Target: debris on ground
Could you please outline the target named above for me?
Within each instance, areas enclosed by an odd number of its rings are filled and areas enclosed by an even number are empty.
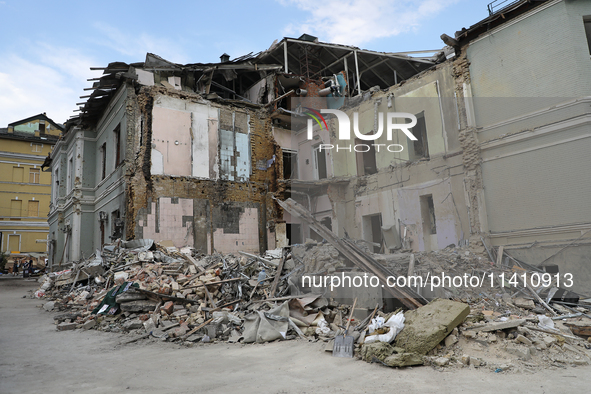
[[[328,337],[340,329],[332,324],[336,316],[348,311],[349,307],[325,299],[319,294],[288,295],[290,290],[289,278],[303,272],[301,264],[296,264],[289,248],[268,251],[264,257],[249,253],[202,255],[190,247],[179,249],[166,243],[156,243],[152,240],[119,241],[113,245],[107,245],[88,260],[77,263],[68,269],[48,274],[40,278],[41,286],[34,294],[37,298],[51,299],[43,305],[46,311],[61,311],[53,317],[59,331],[79,328],[115,332],[128,332],[169,341],[179,341],[187,343],[225,341],[262,342],[300,337],[316,340],[318,327],[324,327],[321,336]]]
[[[402,250],[392,254],[374,254],[351,240],[342,241],[349,249],[361,254],[360,261],[372,264],[372,272],[389,272],[396,276],[412,274],[424,278],[443,274],[453,276],[468,274],[495,280],[475,286],[439,286],[434,293],[426,290],[428,281],[422,287],[407,287],[407,293],[431,300],[426,306],[400,302],[395,310],[386,311],[386,302],[369,311],[365,318],[349,318],[353,311],[349,302],[332,298],[328,294],[303,293],[299,285],[302,275],[324,275],[342,272],[363,273],[361,267],[348,259],[331,243],[308,240],[301,245],[270,251],[261,256],[249,253],[203,255],[190,247],[180,248],[150,240],[137,240],[107,245],[88,260],[79,262],[64,270],[47,274],[39,279],[40,287],[33,295],[45,300],[42,308],[53,312],[57,330],[64,331],[79,329],[129,333],[130,343],[149,337],[188,345],[221,341],[249,343],[300,338],[324,342],[328,353],[332,352],[335,337],[344,335],[346,325],[351,324],[347,335],[354,337],[356,357],[368,362],[376,362],[391,367],[429,365],[438,370],[453,368],[486,368],[496,373],[525,372],[538,369],[585,365],[591,363],[591,305],[577,295],[551,285],[530,287],[508,279],[515,273],[529,278],[540,273],[516,261],[511,267],[492,264],[486,254],[469,248],[451,246],[441,251],[414,253]]]

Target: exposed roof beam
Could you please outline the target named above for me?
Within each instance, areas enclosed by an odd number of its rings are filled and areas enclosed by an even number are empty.
[[[388,63],[386,63],[386,66],[392,70],[396,75],[400,77],[400,80],[405,80],[408,79],[404,77],[400,72],[400,71],[394,68]]]
[[[440,52],[443,50],[441,49],[437,49],[435,50],[422,50],[414,51],[398,52],[392,53],[395,54],[404,55],[411,54],[430,53],[435,53]]]
[[[352,51],[347,54],[339,58],[338,58],[327,66],[320,71],[322,72],[326,70],[344,60],[353,54],[353,51]],[[331,52],[330,52],[331,54],[333,53]]]
[[[366,50],[356,49],[352,47],[340,46],[335,44],[321,43],[316,43],[294,39],[286,38],[287,41],[296,43],[312,45],[343,50],[348,50],[352,51],[357,50],[358,54],[366,54],[378,56],[384,56],[397,59],[406,60],[410,60],[415,61],[421,63],[430,64],[434,64],[434,61],[429,61],[418,59],[410,58],[406,56],[398,55],[395,53],[386,53]]]
[[[367,69],[360,73],[359,87],[361,88],[360,81],[361,83],[361,75],[362,75],[364,71],[371,70],[372,66],[371,68],[362,58],[358,56],[360,62],[364,64]],[[388,82],[387,82],[378,74],[372,71],[377,77],[379,79],[385,84],[384,88],[391,86]]]

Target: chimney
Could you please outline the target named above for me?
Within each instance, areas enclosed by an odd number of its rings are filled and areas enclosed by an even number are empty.
[[[230,57],[231,56],[226,53],[224,53],[224,54],[220,56],[220,62],[223,63],[228,62],[230,58]]]

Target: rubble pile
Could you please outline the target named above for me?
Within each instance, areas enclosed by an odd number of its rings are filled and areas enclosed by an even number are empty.
[[[319,295],[285,296],[294,285],[298,294],[296,281],[291,280],[304,269],[301,263],[296,265],[288,249],[268,251],[264,257],[242,252],[238,254],[199,256],[192,248],[181,248],[155,243],[151,240],[138,240],[108,245],[89,260],[76,264],[70,269],[45,275],[39,281],[43,283],[34,296],[51,300],[44,305],[44,309],[62,311],[54,316],[58,331],[80,328],[116,332],[134,332],[167,340],[181,340],[186,342],[224,340],[235,342],[241,339],[245,342],[262,342],[278,339],[291,339],[297,336],[315,335],[318,324],[329,329],[320,332],[333,335],[339,328],[332,323],[347,307],[325,299]]]
[[[391,367],[430,365],[436,368],[488,368],[495,372],[510,372],[583,365],[591,363],[591,305],[574,294],[549,284],[532,287],[509,279],[515,273],[529,277],[535,274],[532,268],[519,263],[509,266],[492,263],[487,256],[468,248],[449,247],[441,251],[425,253],[400,252],[387,255],[371,254],[372,259],[395,275],[413,275],[427,278],[443,274],[453,276],[468,275],[495,279],[476,286],[457,286],[446,284],[427,295],[428,282],[415,287],[416,292],[431,300],[428,304],[409,310],[398,309],[387,314],[377,306],[367,314],[350,319],[354,311],[347,300],[334,299],[327,289],[314,293],[301,294],[300,276],[360,271],[331,244],[308,240],[305,244],[267,252],[263,257],[249,253],[201,255],[191,248],[178,249],[165,243],[158,244],[149,239],[107,245],[90,259],[74,265],[71,269],[45,275],[36,296],[50,300],[44,305],[44,309],[60,311],[54,317],[58,330],[89,329],[136,334],[129,342],[149,337],[186,343],[223,341],[247,343],[299,338],[326,342],[326,352],[333,351],[335,337],[349,335],[354,338],[356,356],[368,362],[378,362]],[[348,321],[351,327],[345,332]]]
[[[347,266],[346,260],[338,251],[335,247],[327,243],[319,243],[308,238],[304,244],[294,246],[292,249],[294,258],[304,265],[303,274],[317,274],[332,273],[339,269]]]
[[[578,295],[560,288],[552,280],[533,288],[531,278],[543,275],[541,271],[513,259],[514,264],[510,266],[494,264],[486,255],[465,247],[461,248],[451,246],[440,251],[415,253],[405,252],[388,255],[373,255],[377,260],[397,275],[416,275],[425,279],[443,274],[452,277],[463,276],[485,278],[478,286],[446,284],[438,287],[428,297],[436,299],[426,306],[406,313],[406,326],[391,344],[364,344],[360,349],[360,357],[369,362],[379,362],[389,366],[403,366],[429,364],[439,368],[461,367],[488,368],[495,372],[512,371],[532,371],[536,369],[586,365],[591,362],[591,318],[591,303],[586,300],[580,300]],[[453,322],[436,316],[444,309],[440,305],[429,313],[430,306],[443,301],[455,303],[464,312],[451,315],[457,317]],[[425,281],[418,291],[429,292],[429,282]]]

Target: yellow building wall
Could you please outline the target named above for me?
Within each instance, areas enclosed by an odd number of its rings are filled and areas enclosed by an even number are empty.
[[[2,235],[0,250],[5,251],[25,253],[32,252],[42,253],[46,252],[46,243],[36,242],[47,239],[49,228],[47,221],[51,196],[51,173],[41,171],[40,167],[53,145],[44,140],[28,141],[0,138],[0,231]],[[9,243],[11,236],[19,236],[19,250],[11,250]],[[36,158],[8,155],[4,152],[26,155],[36,155]],[[16,243],[15,238],[13,238],[13,247]]]

